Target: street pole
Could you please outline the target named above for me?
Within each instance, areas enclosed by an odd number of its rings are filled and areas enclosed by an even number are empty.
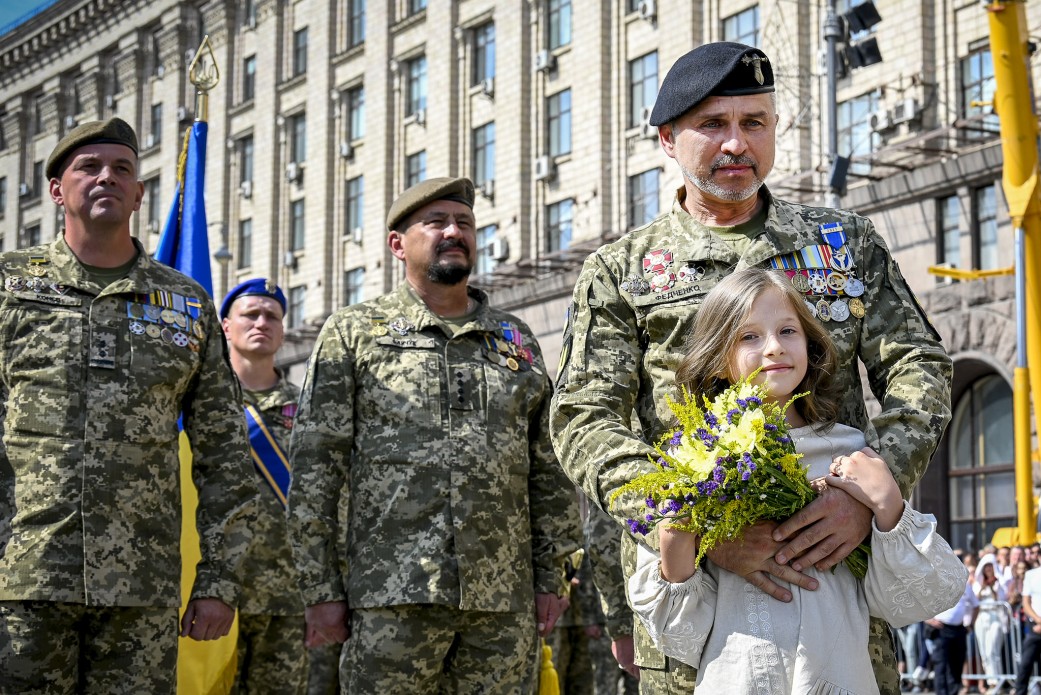
[[[838,42],[842,35],[842,24],[836,12],[836,0],[828,0],[826,14],[823,26],[823,34],[825,41],[825,58],[826,74],[825,107],[828,131],[828,154],[829,170],[834,171],[838,157],[837,100],[838,62]],[[838,189],[829,175],[828,191],[826,195],[826,206],[837,209],[841,203]]]

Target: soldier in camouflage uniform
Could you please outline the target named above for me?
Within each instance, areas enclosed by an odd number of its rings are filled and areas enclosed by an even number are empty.
[[[240,283],[227,294],[220,308],[221,324],[230,347],[231,364],[241,386],[256,476],[261,492],[258,517],[252,542],[242,568],[242,593],[239,605],[238,666],[234,693],[305,693],[309,686],[309,658],[317,692],[336,692],[339,648],[335,645],[306,649],[304,608],[299,579],[288,541],[285,514],[285,499],[290,479],[286,451],[297,408],[298,390],[275,365],[275,357],[283,342],[286,299],[281,289],[268,279],[256,278]]]
[[[777,120],[771,62],[760,50],[731,42],[701,45],[678,60],[664,80],[652,114],[665,153],[676,160],[685,178],[671,211],[588,257],[574,291],[551,418],[555,446],[566,471],[603,508],[611,492],[641,472],[654,470],[648,456],[672,417],[663,398],[674,391],[674,371],[701,298],[726,274],[748,265],[784,268],[830,332],[839,352],[841,371],[836,377],[847,395],[838,420],[865,431],[869,445],[887,460],[906,496],[918,482],[949,419],[951,363],[872,223],[850,212],[792,204],[774,198],[763,184],[773,164]],[[870,512],[847,495],[827,493],[775,530],[764,524],[746,533],[746,542],[718,549],[711,558],[779,600],[791,600],[791,593],[774,580],[815,588],[799,569],[812,564],[823,570],[836,564],[869,533]],[[696,672],[656,652],[641,625],[635,625],[641,692],[690,692]],[[870,643],[879,686],[884,695],[900,692],[894,652],[887,625],[873,620]],[[882,413],[868,419],[857,362],[862,362]],[[635,544],[628,535],[622,548],[626,576],[634,571]],[[610,509],[617,519],[635,518],[639,512],[635,505]],[[634,409],[645,436],[635,433],[629,422]]]
[[[468,179],[437,178],[412,186],[392,204],[387,220],[389,250],[405,264],[405,281],[391,294],[337,311],[322,328],[309,364],[290,447],[294,482],[289,501],[290,540],[302,575],[309,644],[346,640],[341,666],[341,684],[349,693],[402,692],[525,693],[535,683],[537,636],[548,634],[567,602],[563,563],[581,544],[573,491],[553,454],[548,435],[549,377],[531,329],[509,314],[489,307],[485,294],[467,285],[475,257],[474,188]],[[346,528],[338,522],[338,502],[343,494],[351,495]]]
[[[137,177],[137,138],[130,126],[118,119],[79,125],[61,140],[45,166],[53,201],[64,208],[64,233],[51,244],[0,254],[0,688],[1,692],[171,693],[175,691],[180,573],[179,414],[193,450],[193,477],[199,489],[198,524],[202,557],[180,632],[195,639],[216,639],[229,631],[240,588],[234,571],[249,542],[255,517],[256,486],[250,471],[242,413],[217,314],[200,284],[151,259],[130,232],[130,217],[140,206],[144,186]]]

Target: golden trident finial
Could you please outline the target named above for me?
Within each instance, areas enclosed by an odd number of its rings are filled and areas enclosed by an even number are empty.
[[[215,56],[212,50],[208,34],[203,39],[189,66],[189,81],[197,88],[196,99],[195,120],[205,122],[208,118],[208,91],[212,89],[218,84],[220,77]]]

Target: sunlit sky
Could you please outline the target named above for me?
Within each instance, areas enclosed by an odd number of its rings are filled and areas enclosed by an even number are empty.
[[[9,24],[32,12],[34,9],[50,5],[56,2],[66,2],[70,0],[0,0],[0,30],[7,28]]]

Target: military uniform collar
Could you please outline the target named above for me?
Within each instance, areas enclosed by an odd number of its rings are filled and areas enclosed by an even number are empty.
[[[420,331],[429,326],[436,326],[442,319],[433,314],[415,290],[407,281],[403,281],[397,290],[396,295],[402,306],[404,315],[413,323],[416,329]],[[469,318],[466,328],[478,330],[496,330],[499,326],[489,317],[488,297],[485,292],[469,285],[467,289],[468,296],[474,299],[477,303],[477,309]]]
[[[98,293],[107,289],[108,293],[149,292],[152,288],[152,283],[148,279],[152,270],[157,262],[148,255],[140,241],[133,237],[131,239],[137,251],[137,258],[126,277],[113,283],[107,288],[103,288],[91,281],[88,275],[62,235],[54,240],[48,248],[48,259],[54,280],[61,284]]]

